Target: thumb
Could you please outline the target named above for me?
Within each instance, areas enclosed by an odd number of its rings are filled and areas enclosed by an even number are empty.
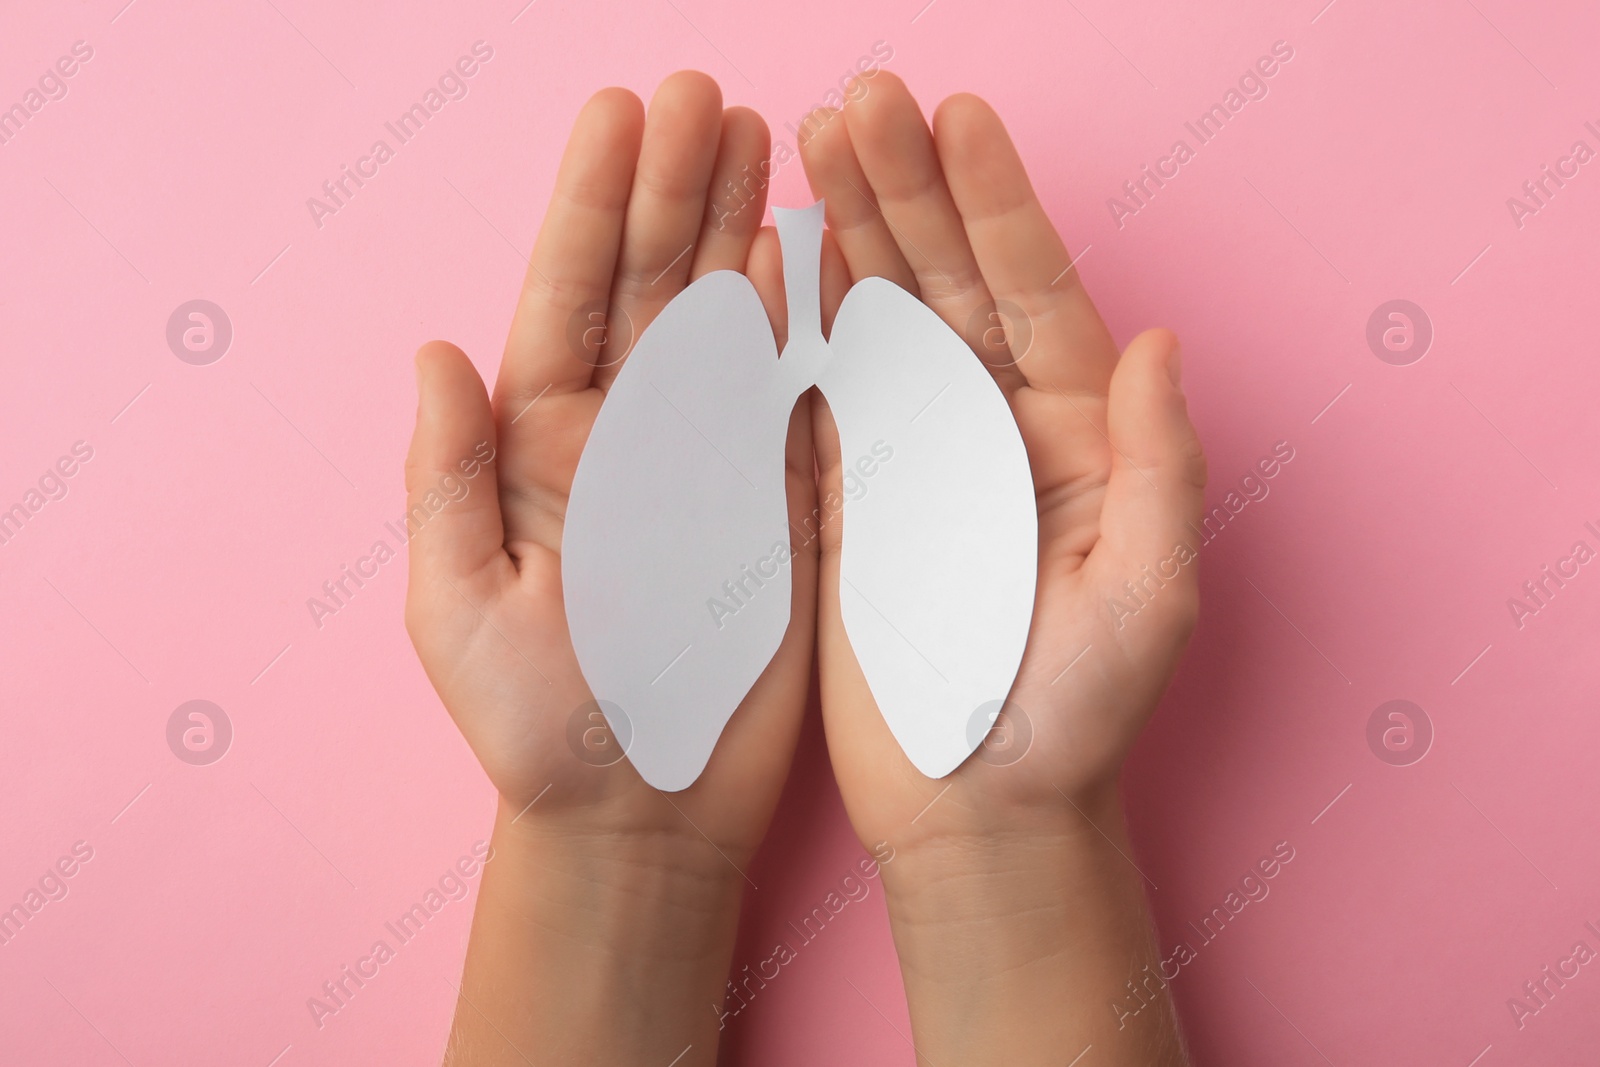
[[[416,355],[418,398],[417,422],[404,469],[408,503],[404,529],[410,545],[410,573],[413,586],[440,578],[452,580],[474,574],[502,551],[504,538],[497,483],[496,434],[491,405],[482,379],[466,355],[453,344],[437,341],[425,344]]]
[[[1101,513],[1101,539],[1092,556],[1103,585],[1113,596],[1128,598],[1125,581],[1136,588],[1129,604],[1148,602],[1162,607],[1155,615],[1174,621],[1188,632],[1198,605],[1198,570],[1195,557],[1201,545],[1195,527],[1203,512],[1207,465],[1181,389],[1181,361],[1177,337],[1169,330],[1153,329],[1140,334],[1127,346],[1111,378],[1107,418],[1108,436],[1113,447],[1112,468]]]

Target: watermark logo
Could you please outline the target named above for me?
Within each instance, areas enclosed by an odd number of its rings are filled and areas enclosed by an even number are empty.
[[[1030,748],[1034,736],[1031,720],[1023,709],[1014,702],[995,700],[983,703],[974,710],[967,725],[967,740],[973,751],[973,757],[981,762],[995,766],[1008,766],[1020,761]]]
[[[567,336],[569,350],[580,360],[595,367],[609,367],[621,362],[631,351],[638,334],[628,313],[619,307],[612,307],[606,299],[595,299],[581,305],[568,317]]]
[[[216,362],[224,356],[230,347],[233,336],[232,324],[226,312],[214,302],[195,298],[180,305],[170,314],[166,328],[166,337],[169,348],[178,359],[195,366],[205,366]]]
[[[1408,766],[1418,762],[1429,752],[1434,736],[1434,730],[1430,718],[1420,706],[1408,700],[1390,700],[1375,709],[1367,722],[1366,735],[1369,748],[1378,759],[1392,766]]]
[[[225,711],[213,702],[196,699],[182,704],[173,711],[167,722],[166,735],[168,747],[178,759],[191,765],[202,766],[214,763],[223,758],[231,746],[233,731],[231,721]]]
[[[1031,349],[1034,338],[1034,329],[1030,317],[1016,304],[1003,299],[987,301],[975,309],[969,319],[965,336],[976,345],[979,358],[989,367],[996,368],[1019,365]]]
[[[607,767],[616,764],[625,756],[633,737],[630,719],[619,706],[609,701],[591,700],[579,705],[568,718],[567,739],[570,750],[582,762],[593,767]]]
[[[1433,329],[1430,318],[1420,306],[1410,300],[1394,299],[1380,305],[1370,314],[1366,328],[1366,337],[1369,348],[1381,361],[1396,366],[1410,365],[1423,358],[1431,346]]]

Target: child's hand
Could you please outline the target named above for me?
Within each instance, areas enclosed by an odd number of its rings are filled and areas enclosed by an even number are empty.
[[[1033,627],[998,736],[944,780],[926,779],[906,760],[877,710],[839,618],[838,567],[842,528],[838,518],[823,529],[821,643],[824,708],[831,758],[853,820],[864,841],[891,840],[897,849],[944,836],[1016,830],[1023,819],[1058,817],[1062,807],[1111,785],[1135,736],[1155,707],[1194,624],[1198,600],[1195,563],[1167,563],[1179,543],[1197,547],[1190,524],[1199,518],[1206,467],[1177,382],[1177,342],[1166,330],[1142,333],[1121,357],[1083,287],[996,114],[974,96],[951,97],[936,112],[933,137],[904,85],[886,71],[869,79],[867,95],[828,120],[801,151],[815,194],[827,201],[827,217],[854,278],[883,275],[917,294],[973,347],[1009,399],[1033,467],[1039,514],[1039,571]],[[823,404],[817,405],[817,437],[823,494],[841,491],[836,432]],[[1015,328],[1026,351],[1008,349],[999,327]],[[1123,585],[1150,585],[1141,609]],[[1166,564],[1160,588],[1145,575]],[[935,808],[911,821],[948,787]],[[1112,601],[1135,611],[1113,615]]]
[[[801,148],[805,166],[854,279],[881,274],[923,298],[984,360],[1008,398],[1028,451],[1036,486],[1040,536],[1037,599],[1026,651],[996,740],[941,781],[926,778],[905,758],[877,709],[842,626],[838,593],[841,528],[837,519],[823,529],[818,637],[824,717],[831,759],[851,819],[863,843],[890,842],[897,857],[884,873],[920,1048],[932,1063],[1028,1062],[1036,1047],[1065,1063],[1117,1018],[1110,1005],[1139,974],[1142,904],[1127,852],[1115,790],[1121,763],[1172,675],[1198,611],[1194,524],[1200,516],[1206,467],[1179,388],[1177,339],[1159,329],[1135,337],[1121,357],[1084,289],[997,116],[975,96],[953,96],[937,110],[931,135],[913,98],[895,76],[882,72]],[[825,406],[817,404],[816,438],[823,494],[841,491],[839,443]],[[1106,968],[1054,974],[1052,964],[1093,960],[1098,943],[1113,957]],[[1153,1062],[1152,1043],[1128,1062]],[[994,977],[985,993],[971,986]]]
[[[668,797],[645,783],[586,714],[593,709],[567,633],[560,580],[560,544],[567,493],[587,434],[632,341],[688,282],[717,268],[745,271],[764,208],[759,202],[728,215],[726,183],[768,156],[768,134],[762,119],[747,109],[722,110],[717,85],[704,75],[683,73],[666,80],[652,103],[648,123],[634,95],[616,88],[596,94],[577,119],[514,315],[492,403],[472,363],[452,344],[430,343],[417,356],[421,410],[406,473],[410,503],[415,506],[485,440],[497,449],[496,461],[473,479],[467,497],[444,508],[412,543],[407,625],[428,674],[507,805],[525,821],[563,823],[603,833],[680,836],[697,848],[711,840],[741,853],[755,848],[785,777],[807,685],[814,623],[814,554],[797,545],[791,625],[775,660],[733,718],[704,775],[689,789]],[[790,438],[788,480],[791,511],[805,516],[813,501],[808,421],[796,419]],[[607,340],[597,353],[574,342],[585,336]],[[618,519],[649,523],[648,514]]]
[[[647,785],[607,739],[575,660],[565,620],[559,572],[563,516],[575,467],[602,400],[633,340],[690,280],[718,268],[745,271],[754,251],[757,269],[778,271],[778,248],[770,232],[758,237],[765,191],[747,183],[770,152],[767,126],[749,109],[722,109],[717,85],[704,75],[682,72],[663,83],[646,117],[638,99],[620,88],[597,93],[577,119],[517,304],[492,403],[474,366],[454,345],[433,342],[418,353],[419,415],[406,473],[409,504],[427,509],[430,491],[467,496],[443,506],[413,539],[406,623],[428,675],[501,796],[494,851],[480,899],[452,1044],[459,1062],[519,1061],[517,1051],[542,1062],[670,1062],[692,1044],[681,1066],[711,1062],[744,875],[786,778],[809,684],[815,620],[816,546],[794,545],[792,619],[777,655],[730,721],[703,775],[688,790],[668,795]],[[815,492],[808,411],[803,405],[790,427],[787,479],[789,506],[798,526],[811,510]],[[486,441],[496,459],[467,481],[459,464]],[[644,513],[618,520],[649,523]]]

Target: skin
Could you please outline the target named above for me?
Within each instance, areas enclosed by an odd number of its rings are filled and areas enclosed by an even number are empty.
[[[608,338],[634,338],[690,280],[715,269],[745,270],[752,258],[777,260],[771,235],[757,248],[761,202],[730,216],[711,192],[770,155],[768,128],[747,108],[722,109],[718,86],[703,74],[681,73],[666,79],[646,112],[633,93],[608,88],[591,99],[577,118],[519,299],[492,399],[466,354],[446,343],[429,343],[418,354],[419,416],[406,470],[409,504],[417,504],[485,440],[496,458],[472,479],[469,495],[438,512],[411,545],[406,624],[429,677],[499,793],[491,862],[485,870],[447,1061],[460,1064],[667,1063],[688,1047],[681,1066],[714,1063],[721,1001],[747,868],[785,782],[807,693],[815,632],[816,544],[794,543],[792,620],[777,655],[733,716],[704,773],[689,789],[668,795],[647,785],[625,760],[600,768],[578,758],[568,744],[569,723],[591,697],[576,664],[563,612],[559,552],[563,513],[579,453],[626,352],[569,345],[569,321],[604,306]],[[801,403],[790,425],[787,483],[790,514],[808,514],[815,499],[808,405]],[[833,252],[831,275],[842,282],[842,266]]]
[[[932,1064],[1062,1064],[1093,1044],[1095,1064],[1180,1064],[1185,1061],[1168,994],[1153,980],[1145,995],[1151,1006],[1124,1020],[1111,1005],[1158,966],[1140,874],[1134,866],[1118,794],[1118,776],[1129,749],[1163,693],[1195,623],[1199,595],[1195,562],[1166,564],[1167,579],[1131,618],[1107,606],[1172,555],[1201,514],[1206,465],[1181,392],[1177,340],[1165,330],[1143,332],[1120,354],[1071,265],[1072,257],[1042,208],[1001,121],[984,101],[964,93],[943,101],[929,125],[900,79],[881,71],[838,113],[822,112],[819,132],[801,146],[802,160],[853,278],[882,275],[918,295],[968,342],[1006,395],[1028,451],[1038,504],[1040,542],[1036,611],[991,762],[971,758],[941,781],[924,778],[905,758],[874,703],[843,627],[838,596],[842,517],[822,529],[818,644],[824,721],[833,768],[850,817],[863,845],[887,840],[897,856],[882,872],[920,1060]],[[841,491],[840,452],[831,418],[819,397],[813,404],[822,493]]]
[[[920,1058],[927,1063],[1065,1063],[1092,1041],[1098,1064],[1183,1062],[1166,994],[1119,1029],[1110,1003],[1152,954],[1148,917],[1117,800],[1117,774],[1129,746],[1162,692],[1195,619],[1195,567],[1190,563],[1120,630],[1104,604],[1144,564],[1166,559],[1199,513],[1205,466],[1176,383],[1176,340],[1162,330],[1140,335],[1120,357],[1036,199],[998,118],[970,95],[945,101],[930,131],[904,85],[882,72],[802,149],[807,172],[829,213],[821,267],[825,329],[852,279],[882,274],[919,295],[961,334],[991,295],[1019,306],[1032,324],[1032,344],[1020,358],[980,330],[969,339],[1008,397],[1027,445],[1038,490],[1041,544],[1036,616],[1013,696],[1032,724],[1032,747],[1008,767],[971,759],[944,781],[925,780],[904,758],[877,712],[840,623],[837,586],[841,519],[816,503],[841,487],[837,435],[820,397],[803,396],[791,420],[786,463],[793,555],[792,621],[778,654],[728,724],[705,772],[688,790],[666,795],[643,782],[625,759],[600,768],[568,747],[569,725],[591,698],[576,665],[563,614],[559,552],[562,518],[578,456],[628,344],[686,283],[715,268],[745,271],[759,290],[781,346],[785,331],[781,258],[760,197],[740,209],[725,188],[769,156],[769,132],[753,111],[723,107],[715,82],[688,71],[665,80],[647,109],[625,89],[603,89],[579,113],[533,253],[492,396],[464,352],[438,341],[418,351],[419,420],[405,471],[409,504],[418,505],[486,441],[495,455],[411,542],[406,624],[428,675],[499,793],[491,862],[485,867],[446,1064],[713,1063],[744,878],[787,775],[816,655],[831,761],[862,843],[889,842],[896,858],[882,870]],[[573,349],[568,324],[601,307],[607,343]]]

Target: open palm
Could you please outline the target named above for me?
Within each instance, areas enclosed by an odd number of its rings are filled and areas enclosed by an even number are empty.
[[[517,306],[492,401],[471,361],[455,346],[436,341],[418,352],[419,415],[406,473],[409,503],[430,517],[412,543],[406,623],[428,675],[511,812],[535,822],[559,818],[564,831],[682,843],[716,863],[744,861],[759,842],[788,771],[810,674],[815,618],[816,546],[794,545],[792,621],[774,660],[734,715],[704,774],[684,792],[667,795],[645,783],[607,737],[575,659],[563,609],[560,556],[564,512],[576,465],[598,410],[634,339],[687,283],[715,269],[777,271],[777,242],[760,228],[762,202],[721,204],[731,183],[769,156],[769,136],[764,122],[749,109],[723,109],[717,85],[704,75],[682,72],[664,81],[646,115],[639,99],[623,89],[605,89],[590,100],[576,121]],[[786,478],[790,511],[798,526],[815,495],[809,416],[802,408],[790,427]],[[487,441],[496,458],[468,481],[459,463]]]
[[[862,841],[903,843],[1014,826],[1031,811],[1056,810],[1114,782],[1124,754],[1159,699],[1194,624],[1197,608],[1196,564],[1176,546],[1198,547],[1189,525],[1199,519],[1206,467],[1177,382],[1176,338],[1164,330],[1142,333],[1120,356],[1041,205],[1001,122],[983,100],[963,94],[944,101],[930,128],[903,83],[882,71],[840,113],[822,112],[801,152],[814,194],[826,200],[828,221],[853,278],[885,276],[920,297],[969,343],[1007,397],[1027,448],[1037,495],[1040,545],[1036,606],[1025,653],[997,735],[943,781],[928,780],[905,758],[879,713],[843,627],[838,593],[843,521],[836,517],[823,529],[818,632],[824,718],[832,762],[851,818]],[[823,495],[840,492],[840,458],[835,428],[824,404],[815,404],[815,435]]]

